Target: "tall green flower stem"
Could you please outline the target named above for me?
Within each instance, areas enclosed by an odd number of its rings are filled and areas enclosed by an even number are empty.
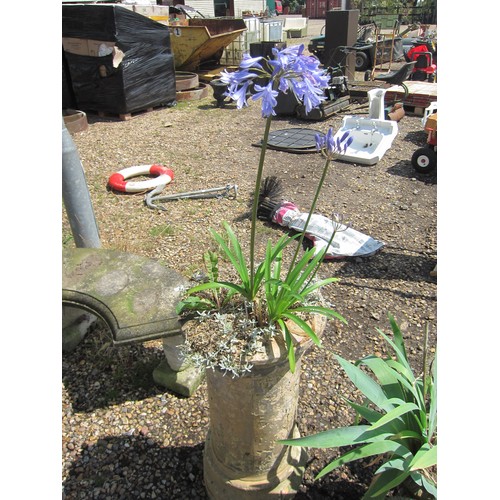
[[[250,242],[250,288],[256,296],[257,290],[254,291],[255,265],[255,240],[257,215],[259,200],[258,192],[259,192],[263,174],[265,157],[267,148],[268,141],[272,119],[272,115],[269,115],[266,120],[265,128],[262,143],[260,157],[256,179],[253,201],[252,208],[251,231]]]
[[[315,194],[303,231],[298,241],[296,249],[289,267],[289,272],[294,267],[298,254],[303,242],[306,232],[308,226],[315,208],[325,179],[327,174],[329,165],[331,160],[327,158],[325,163],[321,177],[317,188]],[[328,249],[332,241],[335,234],[334,230],[332,236],[325,249],[325,254]],[[319,268],[320,261],[317,267]],[[316,274],[317,270],[313,273]]]
[[[286,342],[291,372],[295,367],[294,342],[288,325],[290,321],[300,328],[319,346],[320,342],[311,325],[303,319],[303,314],[317,314],[347,322],[339,313],[308,299],[316,290],[338,280],[332,277],[311,283],[311,274],[315,275],[324,256],[313,249],[307,250],[300,259],[298,255],[303,242],[304,233],[291,236],[282,236],[274,246],[268,239],[264,259],[256,265],[256,231],[259,197],[272,119],[279,93],[292,93],[299,102],[303,102],[307,113],[326,99],[325,90],[329,84],[330,77],[316,58],[304,54],[304,44],[279,50],[273,49],[274,60],[244,54],[238,70],[221,72],[221,80],[228,85],[226,95],[235,100],[238,109],[248,105],[248,96],[262,102],[262,117],[266,119],[253,196],[252,206],[249,262],[236,235],[227,222],[223,222],[225,234],[220,234],[213,230],[210,231],[225,257],[231,262],[238,276],[238,282],[223,281],[218,278],[217,257],[209,254],[210,279],[205,282],[190,288],[176,309],[178,313],[199,312],[200,316],[225,314],[225,306],[244,307],[248,315],[248,304],[252,303],[253,322],[257,325],[256,335],[272,336],[276,328],[280,329]],[[307,220],[306,228],[310,222],[331,161],[348,146],[347,136],[335,139],[331,128],[326,135],[318,134],[316,138],[316,147],[327,159]],[[283,279],[281,275],[283,250],[289,244],[301,236],[293,258],[293,262]],[[228,367],[228,360],[224,357],[218,360],[220,367]],[[220,289],[226,290],[224,294],[213,293]],[[233,365],[232,373],[240,373]],[[246,370],[246,363],[241,370]]]
[[[310,221],[312,216],[329,168],[330,162],[346,152],[348,146],[352,143],[353,139],[347,130],[341,137],[336,138],[333,133],[332,128],[330,128],[327,133],[323,136],[316,134],[316,144],[317,150],[321,152],[326,159],[321,178],[318,185],[303,231],[301,235],[289,269],[291,270],[294,266]],[[325,249],[324,254],[325,255],[334,238],[338,226],[333,228],[332,235]],[[322,259],[318,263],[309,283],[315,277]]]
[[[255,263],[255,241],[259,196],[256,194],[259,193],[263,175],[264,165],[271,125],[273,115],[269,115],[266,119],[259,162],[254,191],[255,195],[253,199],[252,208],[250,248],[250,289],[254,291]],[[331,162],[331,157],[327,156],[319,183],[316,190],[303,232],[301,234],[296,247],[292,260],[290,264],[288,273],[290,273],[294,267],[310,221],[314,211]],[[315,270],[308,281],[308,284],[312,282],[317,273],[321,264],[321,259],[317,265]],[[325,254],[330,246],[336,233],[334,228],[331,237],[327,244],[323,253]],[[257,292],[255,289],[254,299]]]

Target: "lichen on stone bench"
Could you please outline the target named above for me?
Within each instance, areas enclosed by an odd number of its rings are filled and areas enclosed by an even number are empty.
[[[109,328],[114,345],[148,341],[178,334],[182,330],[175,307],[187,285],[187,280],[175,271],[152,259],[120,251],[90,248],[67,248],[63,250],[62,297],[63,305],[84,309],[100,318]]]

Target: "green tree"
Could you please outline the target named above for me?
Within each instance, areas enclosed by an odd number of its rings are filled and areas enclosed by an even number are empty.
[[[284,0],[283,3],[283,7],[289,7],[290,11],[290,14],[299,13],[301,12],[301,10],[305,5],[306,0]]]

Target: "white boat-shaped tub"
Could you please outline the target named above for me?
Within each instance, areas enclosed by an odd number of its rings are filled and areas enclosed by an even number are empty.
[[[347,130],[354,139],[341,158],[346,161],[367,165],[374,165],[381,159],[387,150],[391,147],[392,143],[398,132],[398,126],[396,121],[385,119],[385,109],[384,105],[385,89],[373,89],[368,92],[369,106],[369,117],[349,116],[344,117],[342,126],[334,136],[335,140],[341,137]]]
[[[354,116],[346,116],[343,120],[342,126],[335,135],[335,140],[348,130],[353,138],[352,142],[344,154],[339,158],[345,161],[367,165],[374,165],[381,159],[387,150],[391,147],[392,143],[398,132],[398,126],[396,121],[370,118],[362,118]]]

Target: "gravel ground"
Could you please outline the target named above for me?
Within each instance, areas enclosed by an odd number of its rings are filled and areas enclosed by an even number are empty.
[[[89,115],[89,129],[73,136],[85,170],[103,247],[128,251],[160,260],[189,277],[202,267],[201,255],[206,248],[213,246],[207,229],[220,227],[222,220],[228,220],[244,242],[249,235],[248,207],[260,150],[252,145],[260,141],[264,123],[257,103],[238,111],[233,104],[218,109],[212,96],[141,114],[126,122]],[[391,312],[401,326],[415,370],[422,365],[424,331],[428,325],[431,349],[435,352],[437,281],[429,275],[436,263],[436,176],[417,175],[410,163],[412,153],[427,142],[420,117],[407,115],[399,122],[399,132],[390,150],[378,164],[368,167],[338,161],[329,171],[316,213],[342,212],[355,229],[384,242],[386,247],[370,258],[324,262],[320,277],[337,276],[341,281],[323,290],[325,296],[348,321],[348,326],[329,321],[323,338],[324,349],[314,348],[304,356],[298,424],[302,436],[353,422],[354,415],[342,399],[353,394],[353,387],[334,360],[334,353],[353,360],[368,354],[385,352],[385,347],[375,328],[390,332],[386,313]],[[117,498],[206,499],[203,483],[202,452],[209,423],[205,383],[189,398],[183,398],[154,384],[151,371],[164,358],[160,341],[129,347],[111,347],[105,330],[99,326],[72,353],[63,355],[62,392],[62,473],[64,499]],[[174,170],[175,177],[164,193],[174,193],[237,184],[239,191],[237,199],[182,200],[165,203],[166,211],[148,209],[143,202],[144,194],[120,194],[106,189],[110,174],[131,165],[162,163]],[[338,454],[335,450],[310,450],[310,461],[297,499],[330,498],[352,500],[362,498],[374,467],[356,462],[313,482],[314,475]],[[277,175],[285,184],[285,197],[307,211],[324,163],[318,153],[304,154],[268,151],[265,175]],[[274,119],[272,130],[297,127],[326,131],[341,126],[342,114],[318,123],[285,117]],[[262,223],[257,234],[261,244],[282,234],[280,227]],[[66,215],[62,210],[63,245],[74,246]]]

